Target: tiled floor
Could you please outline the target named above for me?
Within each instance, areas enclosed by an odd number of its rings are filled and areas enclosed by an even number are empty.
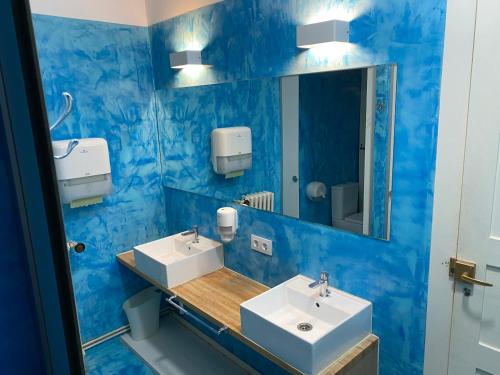
[[[85,362],[87,375],[96,375],[100,374],[105,375],[123,374],[140,375],[151,375],[153,373],[141,360],[122,343],[120,337],[116,337],[86,351]]]

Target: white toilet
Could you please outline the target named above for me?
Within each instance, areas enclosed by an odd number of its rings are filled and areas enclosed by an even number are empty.
[[[362,234],[363,232],[363,212],[358,212],[358,207],[359,183],[346,183],[344,184],[335,185],[331,187],[331,192],[332,226],[338,228]]]

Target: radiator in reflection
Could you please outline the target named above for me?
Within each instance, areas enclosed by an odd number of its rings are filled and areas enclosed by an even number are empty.
[[[242,198],[244,204],[251,207],[267,211],[274,212],[274,193],[265,191],[261,192],[244,195]]]

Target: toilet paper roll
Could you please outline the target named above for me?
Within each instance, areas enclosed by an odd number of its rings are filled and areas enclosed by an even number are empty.
[[[321,201],[325,199],[326,195],[326,186],[324,183],[317,181],[313,181],[308,184],[306,188],[306,194],[308,198],[312,201]]]

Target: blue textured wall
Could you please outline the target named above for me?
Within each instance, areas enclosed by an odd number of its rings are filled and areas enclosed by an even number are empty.
[[[397,62],[405,75],[412,69],[418,82],[421,74],[432,74],[441,55],[444,27],[445,1],[389,0],[243,0],[227,0],[150,26],[155,83],[156,88],[191,86],[267,76],[279,76],[353,66],[373,65]],[[350,45],[344,46],[340,45],[328,50],[322,49],[300,50],[296,48],[295,32],[297,24],[304,24],[335,18],[351,20]],[[169,69],[169,53],[186,49],[202,49],[203,60],[210,68],[190,70],[179,70]]]
[[[273,285],[299,272],[315,277],[323,269],[332,272],[335,285],[373,301],[375,333],[381,336],[381,374],[420,374],[422,369],[436,133],[445,11],[445,0],[295,0],[225,1],[150,27],[155,84],[158,89],[329,70],[348,66],[380,64],[390,62],[398,63],[391,242],[383,242],[241,207],[241,227],[238,240],[226,248],[226,265],[266,284]],[[146,29],[113,25],[37,17],[35,24],[49,111],[53,120],[59,107],[59,93],[64,90],[74,91],[77,109],[68,124],[55,136],[105,136],[110,142],[115,192],[103,205],[65,213],[69,236],[89,243],[87,253],[72,257],[78,308],[85,340],[108,331],[123,321],[120,304],[129,292],[140,288],[140,282],[115,264],[114,255],[136,243],[164,235],[165,212],[159,187],[158,158],[151,116],[152,91]],[[299,51],[295,46],[295,25],[314,22],[316,15],[330,18],[346,15],[351,19],[351,45],[326,51]],[[182,230],[194,223],[202,224],[202,233],[214,237],[215,210],[222,202],[167,188],[166,203],[170,231]],[[171,51],[203,47],[204,59],[214,67],[189,72],[169,70],[168,55]],[[274,256],[270,258],[250,251],[248,237],[251,232],[275,240]]]
[[[66,121],[52,134],[55,140],[77,137],[102,137],[108,141],[113,181],[113,193],[104,199],[103,204],[77,209],[63,208],[67,238],[86,243],[87,249],[81,254],[71,253],[70,258],[77,309],[83,341],[87,341],[117,328],[127,322],[121,306],[126,297],[148,285],[116,262],[115,255],[136,245],[164,236],[166,228],[166,218],[163,193],[161,183],[150,53],[147,28],[35,15],[34,23],[45,97],[50,120],[54,121],[62,107],[62,91],[69,91],[74,97],[74,110]]]
[[[389,243],[331,229],[325,226],[300,221],[292,218],[280,217],[262,211],[234,205],[239,211],[239,230],[235,241],[224,247],[225,266],[269,286],[274,286],[300,273],[316,279],[322,270],[330,272],[332,285],[373,302],[373,332],[381,338],[381,374],[420,374],[422,369],[424,338],[427,259],[414,259],[409,246],[394,242]],[[216,231],[216,210],[231,203],[199,195],[167,188],[166,192],[167,210],[175,214],[169,215],[169,233],[179,233],[194,224],[200,225],[200,233],[211,238],[218,238]],[[250,249],[250,237],[251,233],[273,240],[273,257],[265,256]]]
[[[158,103],[158,122],[162,155],[162,168],[165,186],[176,188],[232,201],[240,198],[244,194],[267,190],[275,193],[275,210],[281,211],[281,128],[280,105],[280,83],[278,78],[241,81],[216,85],[170,89],[157,91]],[[229,179],[214,172],[211,161],[211,131],[216,128],[221,128],[231,126],[249,126],[252,131],[253,154],[251,170],[246,170],[243,176]]]
[[[348,71],[301,75],[299,79],[299,127],[300,219],[332,226],[331,201],[330,187],[335,185],[348,182],[357,182],[359,178],[359,150],[361,83],[361,70],[350,70]],[[308,199],[306,193],[307,185],[313,181],[324,182],[327,188],[326,198],[322,201],[314,202]]]
[[[0,263],[0,299],[2,303],[0,310],[0,373],[5,374],[41,374],[45,373],[42,345],[36,314],[36,310],[28,261],[25,248],[12,173],[9,163],[6,140],[4,134],[2,116],[0,116],[0,238],[2,242],[2,259]]]
[[[335,285],[374,302],[374,330],[381,338],[381,374],[421,374],[423,364],[429,252],[438,110],[446,1],[424,0],[339,1],[333,0],[265,0],[243,1],[227,0],[221,3],[157,24],[150,28],[156,88],[178,87],[267,76],[276,76],[327,70],[349,66],[394,63],[398,65],[391,234],[391,242],[375,240],[249,209],[240,208],[241,226],[238,240],[226,248],[226,265],[271,286],[299,272],[316,277],[323,268],[334,276]],[[215,209],[224,203],[215,200],[168,189],[166,194],[170,231],[183,230],[195,222],[202,226],[202,233],[214,236]],[[345,15],[351,19],[351,44],[328,50],[298,50],[295,46],[295,25],[313,22],[318,15],[324,19]],[[204,58],[213,67],[200,70],[195,74],[167,69],[169,52],[202,46]],[[250,251],[249,240],[250,232],[275,240],[274,256],[270,258]]]

